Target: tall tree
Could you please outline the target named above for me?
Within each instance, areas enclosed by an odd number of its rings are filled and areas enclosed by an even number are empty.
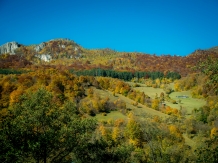
[[[1,157],[1,162],[27,162],[32,159],[36,162],[66,162],[69,158],[72,162],[71,154],[78,150],[82,145],[88,143],[92,134],[96,127],[96,123],[94,120],[86,119],[81,119],[78,115],[78,111],[72,103],[70,102],[65,103],[61,108],[56,105],[52,95],[44,89],[41,89],[36,92],[32,94],[27,94],[24,96],[22,96],[21,102],[15,105],[10,109],[12,117],[9,122],[5,125],[0,127],[4,131],[5,135],[1,135],[8,139],[4,141],[8,147],[6,150],[2,151],[4,156],[9,156],[12,152],[16,153],[11,157]]]

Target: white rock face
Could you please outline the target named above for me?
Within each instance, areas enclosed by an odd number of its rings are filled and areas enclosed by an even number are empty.
[[[64,45],[59,45],[59,47],[63,48],[67,47]]]
[[[52,59],[51,55],[47,54],[40,54],[42,55],[37,55],[35,56],[46,62],[50,62]]]
[[[13,54],[15,54],[15,50],[19,47],[19,44],[16,42],[9,42],[1,46],[0,47],[0,54],[8,53]]]
[[[40,44],[35,47],[34,50],[37,52],[41,51],[46,45],[44,42]]]

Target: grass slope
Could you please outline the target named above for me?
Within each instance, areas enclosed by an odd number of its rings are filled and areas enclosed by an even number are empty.
[[[131,103],[135,102],[134,101],[122,95],[118,94],[117,93],[115,97],[114,95],[113,97],[112,92],[104,90],[94,89],[97,94],[104,98],[105,97],[110,97],[108,98],[112,101],[116,101],[114,100],[120,99],[126,102],[126,107],[131,110],[136,114],[149,114],[154,116],[156,115],[161,117],[164,118],[168,117],[169,116],[165,114],[155,110],[147,107],[141,104],[138,104],[138,106],[133,106]],[[118,118],[123,118],[120,116],[115,116]],[[111,114],[110,112],[108,115]]]
[[[206,101],[204,99],[200,99],[192,98],[191,95],[191,91],[184,91],[180,92],[174,92],[170,94],[170,98],[171,98],[177,101],[180,100],[181,100],[181,103],[177,104],[173,104],[169,102],[166,101],[165,103],[172,108],[180,109],[180,105],[181,106],[187,109],[187,114],[190,114],[194,108],[198,108],[206,104]],[[154,99],[156,95],[156,93],[159,97],[161,92],[164,92],[164,90],[160,88],[147,87],[146,85],[142,84],[140,84],[140,87],[136,87],[133,89],[137,90],[142,91],[153,99]],[[175,96],[181,96],[183,95],[187,95],[189,97],[187,98],[178,98]],[[134,83],[129,82],[130,85],[133,85]],[[170,85],[173,89],[173,84],[171,84]]]
[[[122,119],[126,120],[127,118],[127,116],[123,115],[121,112],[117,111],[112,111],[105,116],[101,114],[98,114],[94,117],[99,121],[104,121],[113,120]]]
[[[169,106],[175,108],[180,109],[180,105],[181,106],[187,109],[187,113],[190,114],[191,114],[191,113],[194,108],[195,108],[199,109],[197,108],[201,107],[206,104],[206,101],[202,99],[198,99],[194,98],[191,97],[191,91],[184,91],[180,92],[174,92],[170,94],[170,97],[175,100],[178,101],[180,99],[181,101],[181,103],[179,104],[171,104],[170,102]],[[175,96],[183,96],[181,95],[187,95],[188,97],[189,98],[179,98]]]
[[[130,103],[134,101],[124,96],[118,94],[115,96],[114,97],[110,91],[95,89],[94,90],[95,92],[103,98],[105,97],[109,97],[110,100],[113,101],[117,100],[119,97],[122,101],[123,99],[126,103],[127,108],[131,109],[134,113],[135,115],[141,117],[139,118],[143,118],[143,114],[149,114],[154,116],[156,115],[161,117],[164,118],[168,117],[168,115],[147,107],[141,104],[138,104],[138,107],[132,105],[132,104]],[[124,115],[118,111],[113,111],[111,112],[105,116],[104,116],[101,114],[97,114],[96,116],[97,120],[101,121],[114,120],[122,118],[122,119],[127,120],[127,116]],[[156,93],[160,94],[164,90],[157,88],[159,89],[156,89],[148,87],[137,87],[136,89],[140,90],[141,91],[145,91],[149,96],[154,97],[155,97]],[[183,136],[187,145],[189,145],[194,148],[195,148],[196,144],[195,143],[192,139],[188,138],[187,135],[183,134]],[[176,95],[181,92],[174,92],[177,93]],[[182,92],[181,93],[182,95]]]

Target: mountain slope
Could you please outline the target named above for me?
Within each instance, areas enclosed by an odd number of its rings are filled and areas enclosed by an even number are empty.
[[[56,66],[58,65],[65,69],[70,69],[79,70],[99,68],[106,69],[110,69],[118,71],[126,71],[130,72],[143,71],[159,71],[165,74],[168,72],[177,72],[184,76],[190,73],[195,72],[192,68],[202,61],[207,59],[210,55],[210,57],[218,58],[218,54],[214,51],[208,50],[196,50],[191,54],[185,57],[165,55],[159,56],[147,54],[132,52],[118,52],[107,48],[105,49],[86,49],[82,47],[73,41],[68,39],[55,39],[47,42],[40,43],[39,45],[35,45],[27,46],[16,43],[14,46],[7,46],[11,43],[4,44],[0,49],[5,49],[5,47],[11,47],[6,50],[1,50],[0,53],[8,53],[1,56],[0,67],[12,67],[16,65],[22,66],[24,67],[31,64],[36,65],[40,65],[44,64],[52,66]],[[13,58],[10,54],[16,54]],[[23,61],[23,63],[16,63]]]

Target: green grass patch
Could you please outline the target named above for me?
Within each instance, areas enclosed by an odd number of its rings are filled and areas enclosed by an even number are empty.
[[[201,107],[206,104],[206,101],[203,99],[192,98],[191,93],[191,91],[184,91],[180,92],[173,92],[169,95],[171,99],[178,101],[181,100],[181,103],[176,104],[172,104],[172,103],[166,101],[165,103],[172,108],[180,109],[181,106],[187,109],[187,114],[191,114],[191,113],[194,108],[195,108],[199,109],[197,108]],[[163,89],[159,88],[148,87],[143,84],[139,84],[142,86],[140,87],[135,87],[134,89],[142,92],[142,91],[153,99],[154,99],[157,93],[158,97],[159,97],[161,92],[163,92],[165,93]],[[187,98],[179,98],[175,96],[182,96],[184,95],[189,97]],[[169,86],[172,88],[173,88],[173,84],[172,82]],[[130,81],[129,83],[131,84]]]
[[[203,99],[192,98],[191,95],[191,91],[184,91],[180,92],[174,92],[170,94],[170,97],[175,100],[177,100],[175,101],[181,100],[181,103],[176,104],[172,104],[168,103],[166,104],[169,105],[171,107],[175,108],[180,109],[180,105],[181,106],[187,109],[187,113],[190,114],[194,108],[198,108],[197,109],[201,107],[206,104],[206,101]],[[182,96],[184,95],[189,97],[187,98],[179,98],[176,96]]]
[[[139,106],[135,106],[131,104],[134,102],[134,101],[122,95],[118,94],[117,93],[115,97],[114,95],[113,97],[112,92],[98,89],[94,89],[96,93],[102,97],[102,98],[109,97],[110,101],[112,101],[112,102],[119,99],[123,100],[126,104],[126,108],[137,114],[142,114],[157,115],[161,117],[165,117],[169,116],[165,114],[150,108],[146,107],[145,105],[139,104],[137,105]],[[109,116],[112,112],[108,114]],[[118,112],[121,114],[123,113]],[[106,118],[105,115],[104,118]]]
[[[160,96],[161,92],[164,92],[164,90],[160,88],[156,88],[150,87],[145,86],[145,84],[141,84],[140,82],[140,86],[142,87],[135,87],[134,89],[139,91],[142,92],[143,92],[147,95],[153,99],[157,96],[156,95],[157,93],[158,97]],[[129,83],[131,86],[130,82]]]
[[[117,111],[111,111],[109,114],[108,112],[106,116],[105,116],[102,114],[98,114],[94,117],[99,121],[106,121],[110,120],[123,119],[127,119],[127,116],[123,115],[121,112]]]

